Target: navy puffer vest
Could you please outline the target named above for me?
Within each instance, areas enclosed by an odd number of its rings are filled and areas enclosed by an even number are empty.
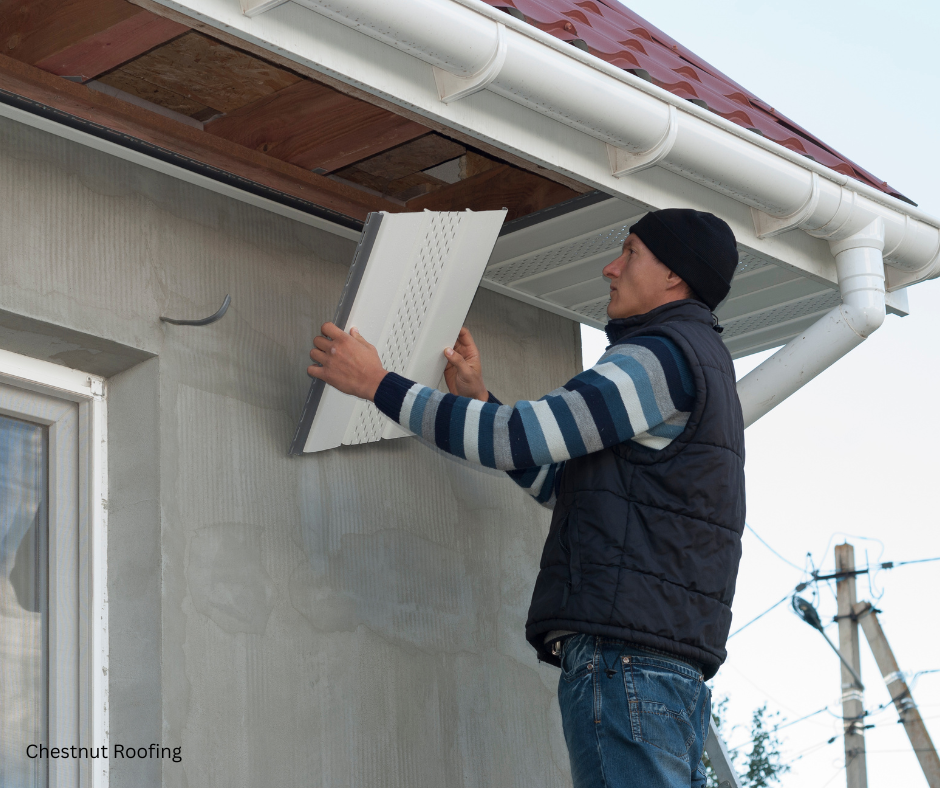
[[[686,300],[670,303],[641,316],[610,322],[607,337],[616,345],[635,336],[664,336],[672,340],[686,356],[695,382],[695,404],[684,432],[665,449],[653,450],[630,441],[566,462],[527,620],[526,635],[542,660],[557,665],[559,660],[548,652],[543,641],[549,631],[564,630],[606,636],[665,651],[702,663],[709,679],[724,660],[745,518],[744,452],[743,422],[731,357],[713,327],[711,313],[701,302]]]

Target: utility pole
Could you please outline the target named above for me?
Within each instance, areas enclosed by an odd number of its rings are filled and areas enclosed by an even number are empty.
[[[867,771],[865,750],[863,689],[844,663],[840,666],[842,682],[842,697],[844,728],[844,742],[847,782],[847,788],[867,788]],[[860,661],[858,623],[854,613],[856,601],[856,578],[853,546],[846,543],[835,547],[835,557],[836,573],[840,575],[837,582],[838,620],[840,653],[844,662],[853,667],[856,676],[860,675]]]
[[[853,610],[866,636],[879,669],[883,676],[890,695],[926,778],[929,788],[940,788],[940,760],[891,649],[882,629],[875,610],[869,602],[855,604]]]

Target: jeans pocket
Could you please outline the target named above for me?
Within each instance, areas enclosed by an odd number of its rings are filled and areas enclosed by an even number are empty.
[[[586,635],[575,635],[568,638],[563,642],[561,656],[561,679],[570,683],[586,676],[593,671],[594,666],[592,661],[594,657],[594,637]]]
[[[704,689],[706,693],[706,697],[702,707],[700,728],[703,741],[707,737],[711,721],[711,701],[712,697],[711,690],[708,685],[704,685]]]
[[[695,730],[690,715],[694,713],[703,685],[702,676],[691,668],[681,667],[670,661],[651,657],[628,656],[624,658],[624,681],[628,702],[633,738],[659,748],[685,761],[689,760],[689,751],[695,740]]]

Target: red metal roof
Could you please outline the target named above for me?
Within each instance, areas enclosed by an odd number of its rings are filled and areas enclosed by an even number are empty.
[[[484,0],[487,4],[504,11],[558,38],[581,48],[611,64],[635,74],[678,96],[688,100],[830,168],[907,202],[912,202],[884,182],[855,164],[810,133],[615,0]]]

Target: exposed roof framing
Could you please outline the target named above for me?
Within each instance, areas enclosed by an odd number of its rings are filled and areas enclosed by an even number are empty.
[[[117,142],[146,144],[212,175],[230,176],[303,210],[326,209],[323,217],[357,228],[370,211],[457,210],[509,209],[509,218],[517,218],[578,195],[572,185],[520,167],[488,150],[450,138],[406,115],[348,93],[123,0],[0,0],[0,86],[8,103],[76,123],[92,133],[110,132]]]

